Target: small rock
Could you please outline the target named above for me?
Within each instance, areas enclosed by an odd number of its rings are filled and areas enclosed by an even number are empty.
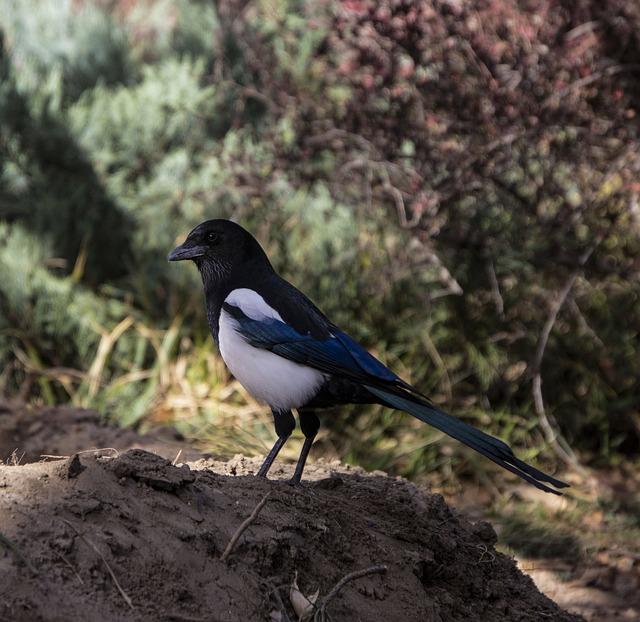
[[[336,475],[332,475],[331,477],[319,480],[314,483],[314,487],[320,489],[329,490],[333,490],[338,488],[344,485],[344,481],[340,477]]]
[[[66,466],[66,478],[71,479],[77,478],[76,477],[87,468],[80,462],[79,454],[76,453],[67,461]]]
[[[83,519],[90,513],[97,512],[102,509],[102,504],[99,500],[91,498],[86,499],[79,499],[69,504],[68,507],[69,511]]]
[[[473,531],[474,535],[478,537],[482,542],[490,546],[495,545],[498,539],[496,533],[494,529],[490,523],[486,521],[479,521],[473,525]]]
[[[188,465],[184,464],[179,467],[172,465],[170,461],[152,453],[139,449],[131,449],[109,463],[109,467],[118,478],[128,477],[142,484],[148,485],[154,489],[173,492],[186,485],[195,481],[195,476],[191,471]]]

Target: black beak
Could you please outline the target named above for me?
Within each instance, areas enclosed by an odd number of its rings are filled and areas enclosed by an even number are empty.
[[[175,248],[167,257],[168,261],[172,261],[191,260],[203,256],[206,251],[206,247],[195,244],[187,240],[181,245]]]

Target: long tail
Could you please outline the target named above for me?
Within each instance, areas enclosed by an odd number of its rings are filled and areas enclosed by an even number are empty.
[[[477,451],[507,470],[517,475],[540,490],[560,495],[558,491],[541,482],[545,482],[557,488],[564,488],[570,485],[546,474],[517,458],[507,444],[440,410],[431,404],[417,397],[404,395],[371,386],[365,385],[367,389],[387,406],[407,412],[422,421],[435,427]]]

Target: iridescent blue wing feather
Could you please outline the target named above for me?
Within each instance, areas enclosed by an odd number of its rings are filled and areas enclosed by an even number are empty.
[[[286,323],[272,318],[252,319],[245,315],[239,307],[225,303],[222,308],[238,322],[238,330],[247,342],[255,347],[268,350],[290,360],[313,367],[326,373],[345,376],[359,382],[376,381],[405,384],[401,379],[347,335],[336,329],[327,339],[318,339],[309,334],[301,334]]]

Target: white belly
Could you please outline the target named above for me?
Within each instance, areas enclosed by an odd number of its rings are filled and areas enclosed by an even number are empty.
[[[287,410],[303,406],[318,390],[326,377],[318,370],[295,363],[272,353],[249,345],[236,330],[238,322],[223,309],[219,319],[219,347],[222,358],[233,375],[253,397],[275,409]],[[248,289],[236,289],[231,292],[225,301],[239,307],[247,316],[257,320],[264,318],[274,318],[282,321],[281,317],[258,293]]]

